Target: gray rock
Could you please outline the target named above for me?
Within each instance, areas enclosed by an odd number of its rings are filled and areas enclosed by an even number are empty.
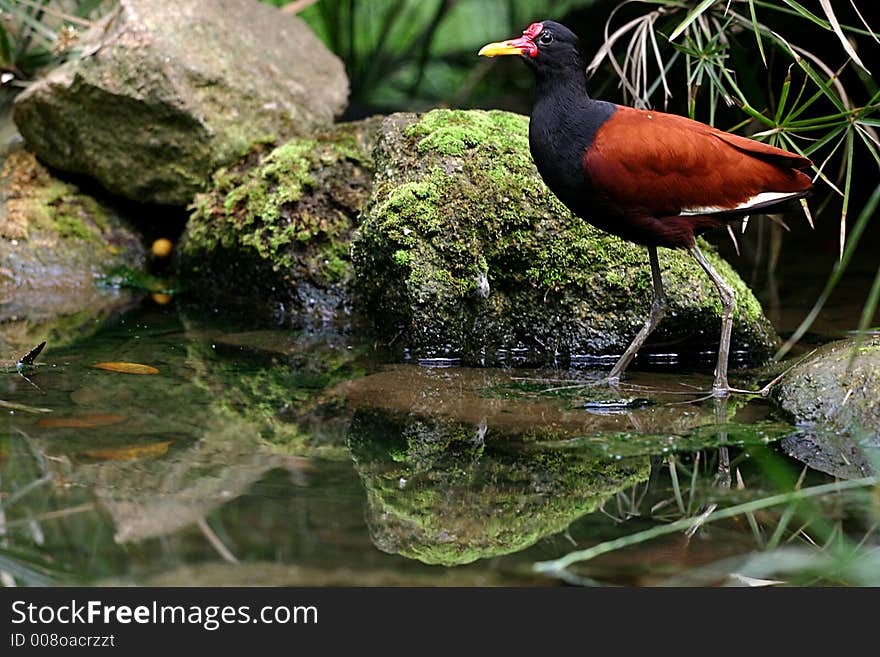
[[[202,189],[218,166],[232,162],[258,143],[273,141],[329,123],[345,106],[349,86],[340,60],[330,53],[302,21],[254,0],[121,0],[118,9],[82,38],[82,55],[58,68],[21,94],[15,102],[14,118],[30,148],[45,162],[60,169],[91,176],[112,192],[140,202],[185,205]]]
[[[374,154],[376,174],[352,249],[358,289],[378,328],[388,340],[409,348],[415,357],[460,357],[467,364],[489,364],[516,354],[515,362],[546,362],[583,354],[620,354],[644,322],[653,295],[647,250],[598,231],[574,216],[545,188],[528,153],[528,118],[504,112],[434,110],[421,117],[411,114],[391,115],[382,124]],[[671,308],[652,340],[668,349],[718,348],[720,304],[715,286],[684,251],[662,250],[661,265]],[[713,264],[738,293],[732,349],[745,350],[754,361],[766,357],[778,340],[755,297],[726,262],[705,246]]]
[[[880,337],[874,337],[859,345],[853,340],[842,340],[825,345],[805,356],[788,371],[772,393],[774,400],[794,418],[801,433],[783,442],[783,448],[792,456],[819,470],[843,477],[864,476],[872,471],[871,462],[876,467],[880,445]]]
[[[0,172],[0,358],[7,357],[46,339],[55,347],[96,329],[101,324],[96,320],[130,303],[129,293],[96,287],[96,280],[112,268],[126,267],[132,270],[142,269],[145,255],[140,237],[113,209],[84,193],[74,185],[57,179],[37,161],[33,154],[18,146],[5,153]]]

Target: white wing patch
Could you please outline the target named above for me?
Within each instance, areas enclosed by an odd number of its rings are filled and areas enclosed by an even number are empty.
[[[742,203],[734,207],[707,206],[682,209],[678,215],[685,216],[700,215],[729,212],[746,210],[759,206],[763,206],[788,199],[793,199],[802,196],[804,192],[763,192],[754,196]]]

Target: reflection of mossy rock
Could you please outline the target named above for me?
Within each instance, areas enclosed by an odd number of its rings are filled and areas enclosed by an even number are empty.
[[[271,152],[258,166],[241,170],[221,170],[214,178],[212,192],[199,195],[179,251],[181,274],[201,301],[245,309],[250,316],[268,317],[286,324],[321,324],[337,316],[348,305],[351,276],[349,244],[356,218],[369,192],[372,141],[379,121],[375,119],[328,128],[309,138],[295,138]]]
[[[63,170],[90,175],[112,192],[140,202],[185,205],[206,184],[215,168],[233,161],[255,145],[330,123],[347,102],[348,84],[341,61],[328,51],[302,20],[262,3],[245,0],[120,0],[119,7],[82,38],[80,57],[75,57],[23,92],[15,102],[15,121],[31,148],[45,161]]]
[[[275,453],[332,460],[348,460],[345,438],[350,416],[331,389],[339,383],[362,375],[361,349],[327,335],[315,336],[267,331],[228,333],[215,330],[204,333],[204,341],[188,343],[187,360],[194,384],[209,394],[211,415],[229,422],[249,426],[248,433]],[[241,356],[243,351],[249,352],[246,359]]]
[[[84,193],[74,185],[57,179],[29,152],[18,146],[13,146],[4,154],[0,174],[0,329],[0,358],[48,339],[54,348],[100,326],[93,320],[127,303],[130,295],[96,288],[96,279],[112,268],[123,266],[135,269],[143,267],[144,253],[139,236],[110,208]]]
[[[370,198],[352,249],[359,284],[382,334],[408,345],[418,357],[459,356],[469,363],[490,363],[506,351],[536,362],[570,355],[621,353],[644,321],[653,292],[646,250],[605,234],[571,215],[543,184],[529,155],[527,117],[501,112],[433,110],[420,118],[410,114],[391,115],[382,124],[374,154],[376,170]],[[671,309],[654,337],[654,342],[717,346],[720,306],[716,288],[685,252],[664,250],[660,260]],[[728,265],[709,248],[707,256],[736,290],[738,302],[732,344],[757,359],[766,355],[777,339],[754,296]]]
[[[380,549],[432,564],[455,565],[519,551],[545,537],[563,530],[575,519],[594,510],[612,494],[647,478],[650,469],[646,460],[597,460],[577,452],[519,452],[479,426],[379,412],[357,411],[349,435],[350,449],[368,496],[368,521],[374,542]]]
[[[837,341],[824,346],[805,357],[790,369],[773,392],[773,397],[794,419],[803,433],[802,438],[789,440],[783,445],[789,453],[818,469],[845,477],[862,476],[870,470],[863,450],[880,448],[880,338],[875,337],[857,346],[854,340]]]

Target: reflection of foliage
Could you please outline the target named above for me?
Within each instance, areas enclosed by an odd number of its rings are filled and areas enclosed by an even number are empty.
[[[813,585],[817,584],[878,586],[877,512],[871,501],[880,480],[877,476],[805,486],[806,469],[796,480],[787,463],[775,453],[758,449],[740,454],[725,466],[736,473],[737,491],[706,482],[727,462],[727,451],[718,450],[717,461],[706,452],[697,452],[691,457],[668,456],[662,469],[668,473],[668,484],[654,483],[653,494],[618,493],[619,523],[638,516],[651,519],[649,526],[536,565],[536,570],[575,584],[595,584],[601,568],[593,565],[592,560],[630,549],[668,537],[685,536],[685,545],[698,532],[724,533],[730,546],[743,542],[747,546],[742,554],[718,559],[706,565],[683,569],[662,582],[669,585],[704,585],[722,583],[738,585],[763,585],[774,584]],[[747,489],[739,473],[750,458],[758,460],[763,476],[775,481],[776,494]]]
[[[100,551],[96,549],[97,541],[110,537],[105,526],[95,513],[93,501],[79,490],[60,486],[52,472],[52,461],[46,458],[39,446],[24,431],[5,436],[0,446],[0,481],[2,488],[0,499],[0,585],[49,586],[83,583],[82,574]],[[63,525],[57,519],[77,515],[80,522]],[[96,570],[103,572],[108,563],[101,563]]]

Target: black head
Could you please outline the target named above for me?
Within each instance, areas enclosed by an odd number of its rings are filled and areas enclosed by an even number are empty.
[[[554,21],[548,20],[531,24],[523,33],[522,37],[488,44],[479,51],[479,55],[491,57],[503,55],[519,55],[540,74],[558,74],[569,70],[583,72],[585,63],[579,39],[573,32],[563,25]]]

